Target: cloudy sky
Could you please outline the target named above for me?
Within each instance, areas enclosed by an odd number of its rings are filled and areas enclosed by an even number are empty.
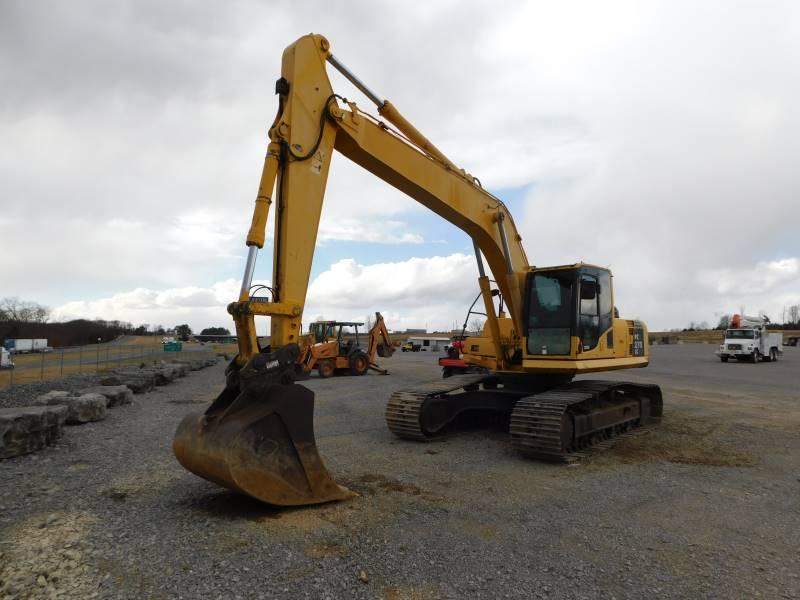
[[[334,53],[380,94],[388,98],[454,161],[474,174],[512,209],[531,262],[541,266],[585,260],[612,267],[621,315],[645,319],[652,329],[680,327],[744,308],[780,320],[784,306],[800,302],[800,7],[796,2],[473,2],[309,2],[3,1],[0,12],[0,296],[16,296],[51,306],[55,318],[94,317],[170,326],[187,321],[193,328],[231,324],[224,306],[236,296],[244,260],[244,241],[263,160],[267,128],[278,106],[273,91],[283,47],[310,31],[327,35]],[[305,316],[350,319],[381,310],[390,328],[449,328],[460,321],[477,291],[477,273],[468,236],[339,156],[334,157]],[[332,74],[335,90],[370,107],[345,80]],[[262,252],[257,278],[270,279],[271,260]]]

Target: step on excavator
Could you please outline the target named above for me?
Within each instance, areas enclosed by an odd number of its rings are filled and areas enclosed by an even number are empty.
[[[294,380],[303,311],[327,179],[333,153],[338,152],[464,231],[473,240],[480,293],[487,320],[482,334],[464,340],[463,360],[482,372],[454,376],[392,393],[385,408],[387,427],[400,438],[425,442],[443,434],[464,416],[484,415],[494,423],[498,414],[508,420],[511,445],[525,455],[556,461],[628,430],[659,421],[662,414],[662,396],[658,386],[573,377],[612,370],[644,367],[648,364],[647,327],[640,321],[616,317],[611,271],[587,262],[543,268],[529,264],[511,214],[503,202],[482,188],[479,180],[454,164],[387,101],[365,85],[333,55],[327,38],[309,33],[283,52],[281,77],[277,80],[278,110],[269,132],[265,161],[247,240],[248,252],[239,299],[228,306],[237,330],[239,351],[226,370],[226,387],[206,411],[186,416],[176,431],[173,448],[179,463],[199,476],[271,504],[287,506],[320,503],[349,498],[353,493],[335,482],[318,454],[313,426],[314,394]],[[269,207],[274,206],[275,222],[271,298],[250,297],[257,252],[264,244]],[[325,67],[330,64],[377,106],[378,118],[333,91]],[[270,316],[271,347],[260,348],[256,336],[255,317]]]
[[[383,375],[388,374],[387,370],[381,368],[375,361],[376,356],[387,358],[392,356],[394,349],[382,315],[376,311],[374,323],[367,334],[367,348],[361,347],[358,328],[364,326],[363,322],[318,321],[310,324],[307,344],[303,347],[298,363],[301,375],[309,375],[315,368],[321,378],[328,378],[337,374],[365,375],[369,369]]]

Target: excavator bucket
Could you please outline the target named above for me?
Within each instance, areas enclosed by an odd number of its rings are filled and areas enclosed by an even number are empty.
[[[173,447],[176,458],[189,471],[225,487],[273,505],[294,506],[313,504],[345,499],[354,495],[351,491],[337,484],[326,469],[317,451],[313,427],[314,393],[304,386],[293,383],[294,366],[299,350],[293,344],[273,353],[256,354],[241,370],[233,362],[228,370],[226,388],[205,412],[191,414],[185,417],[176,431]]]

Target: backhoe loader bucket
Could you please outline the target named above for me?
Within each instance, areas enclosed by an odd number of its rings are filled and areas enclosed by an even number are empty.
[[[173,444],[174,453],[181,465],[195,474],[223,486],[273,505],[290,506],[313,504],[345,499],[354,496],[352,492],[336,483],[326,469],[317,451],[313,428],[314,393],[303,386],[293,383],[294,365],[299,352],[296,345],[290,345],[276,352],[257,354],[240,370],[233,362],[227,372],[227,386],[206,412],[187,415],[177,429]]]

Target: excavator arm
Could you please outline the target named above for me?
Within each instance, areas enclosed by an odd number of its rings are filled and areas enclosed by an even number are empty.
[[[483,189],[478,180],[459,168],[411,125],[388,100],[383,100],[365,86],[331,54],[328,41],[320,35],[306,35],[287,48],[283,54],[282,75],[275,86],[279,99],[278,113],[269,132],[270,139],[247,241],[249,249],[240,298],[228,307],[235,320],[239,343],[238,363],[242,365],[258,352],[254,316],[271,317],[271,347],[276,348],[297,342],[329,169],[334,149],[460,228],[474,241],[488,323],[500,368],[513,352],[523,330],[521,287],[529,267],[514,221],[503,202]],[[264,246],[267,218],[271,206],[275,213],[272,295],[271,302],[254,302],[249,295],[258,249]],[[325,65],[331,63],[375,103],[383,121],[361,112],[356,105],[333,93]],[[511,337],[503,343],[481,254],[485,258],[504,299],[514,325]]]

